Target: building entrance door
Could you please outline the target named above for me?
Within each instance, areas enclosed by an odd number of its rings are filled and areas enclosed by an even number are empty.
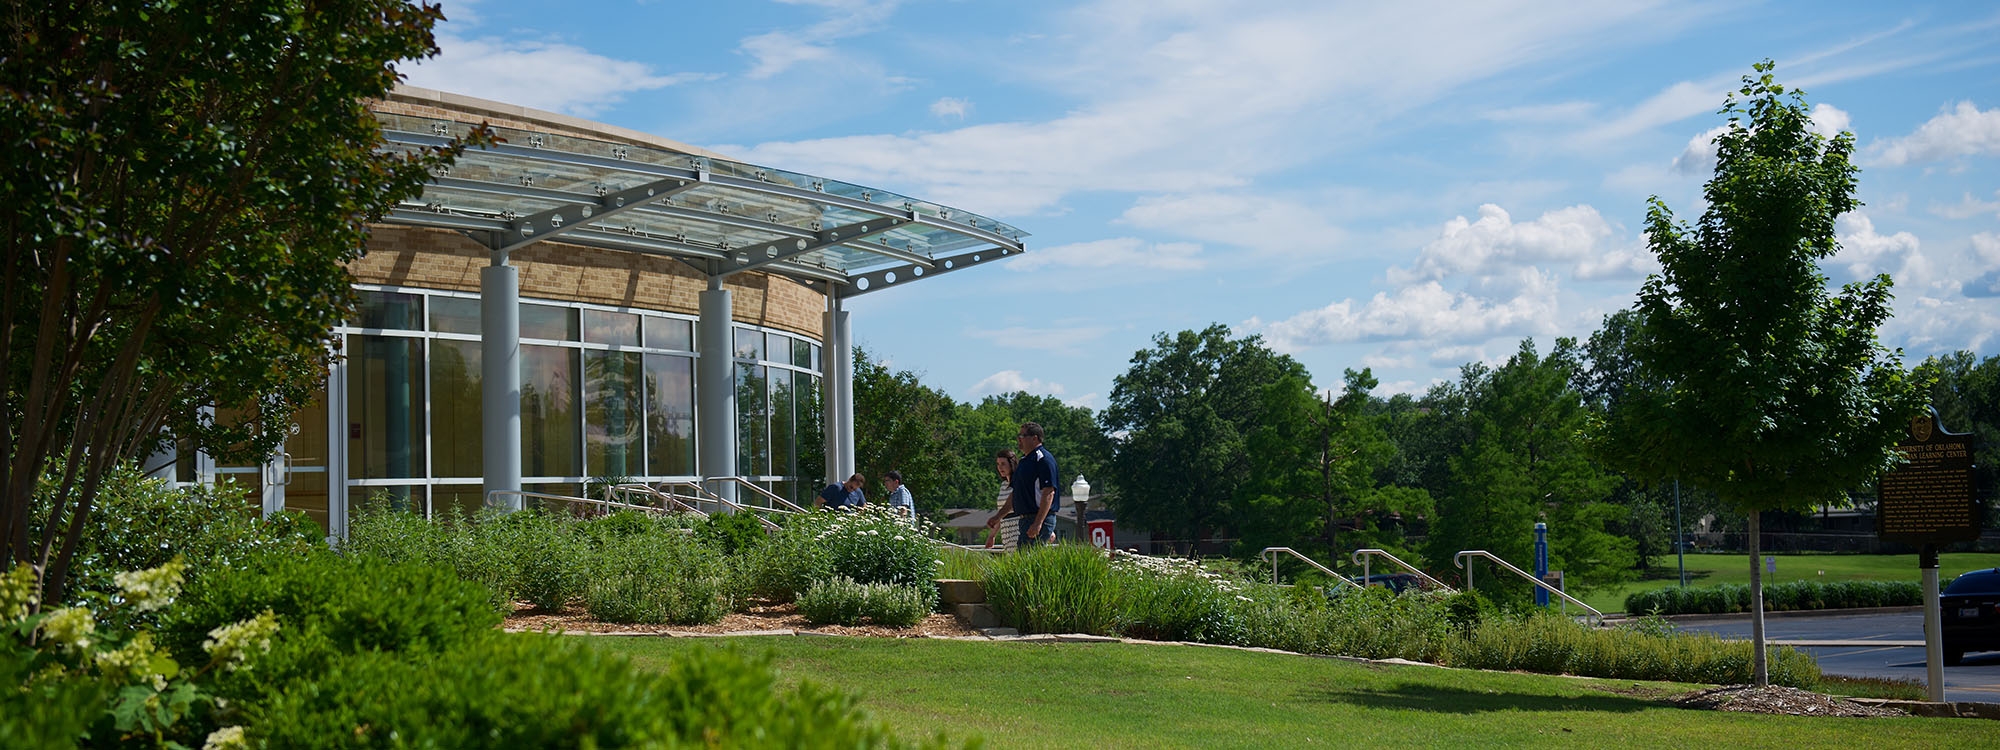
[[[291,416],[285,440],[265,461],[251,464],[215,464],[214,472],[216,481],[228,480],[245,489],[248,505],[263,516],[287,509],[303,512],[319,526],[322,534],[330,533],[328,407],[323,389],[314,399]],[[218,409],[218,420],[254,418],[254,409]]]

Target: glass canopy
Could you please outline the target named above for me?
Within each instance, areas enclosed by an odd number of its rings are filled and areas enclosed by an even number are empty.
[[[391,223],[463,230],[487,239],[494,248],[511,248],[547,240],[681,258],[715,276],[753,269],[810,282],[828,282],[837,296],[846,297],[1024,252],[1022,230],[992,219],[903,195],[819,177],[657,148],[493,126],[501,144],[465,152],[449,170],[441,170],[420,197],[404,201],[385,219]],[[377,111],[390,152],[441,145],[470,130],[467,123]]]

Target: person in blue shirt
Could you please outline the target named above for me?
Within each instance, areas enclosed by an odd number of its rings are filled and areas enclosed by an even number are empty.
[[[820,491],[815,501],[815,508],[855,510],[866,504],[865,496],[861,489],[865,481],[861,474],[857,473],[852,475],[843,483],[829,485]]]
[[[1055,537],[1056,512],[1059,508],[1060,485],[1056,459],[1043,443],[1044,429],[1037,423],[1029,422],[1022,425],[1017,436],[1020,458],[1011,476],[1011,513],[1020,517],[1019,545],[1023,548],[1036,543],[1052,543]]]
[[[884,475],[883,480],[889,492],[887,503],[890,509],[907,518],[913,518],[915,509],[913,495],[904,483],[903,478],[899,471],[891,470]]]

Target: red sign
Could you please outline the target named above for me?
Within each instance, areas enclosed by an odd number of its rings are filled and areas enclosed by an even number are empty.
[[[1088,521],[1088,526],[1090,542],[1096,548],[1110,550],[1114,548],[1113,533],[1114,522],[1110,520]]]

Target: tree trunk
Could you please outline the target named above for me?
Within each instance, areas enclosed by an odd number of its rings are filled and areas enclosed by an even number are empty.
[[[1748,546],[1750,558],[1750,595],[1751,627],[1753,647],[1753,683],[1758,687],[1769,686],[1766,640],[1764,622],[1763,592],[1761,584],[1760,535],[1760,511],[1750,511],[1748,522]]]

